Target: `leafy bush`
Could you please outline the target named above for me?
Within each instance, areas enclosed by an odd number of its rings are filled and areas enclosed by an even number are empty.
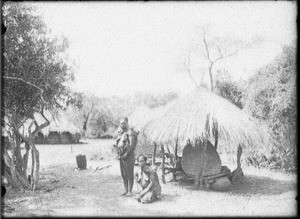
[[[257,155],[253,154],[249,158],[253,162],[257,161],[260,166],[265,165],[270,168],[274,169],[291,170],[296,170],[297,166],[296,165],[296,119],[297,115],[296,106],[296,50],[292,47],[284,47],[282,54],[275,59],[272,63],[260,69],[256,75],[250,80],[246,95],[245,95],[243,100],[245,109],[254,117],[267,122],[273,142],[273,148],[264,148],[268,146],[263,146],[262,150],[266,149],[270,152],[270,156],[265,158],[265,162],[261,160],[262,158]]]

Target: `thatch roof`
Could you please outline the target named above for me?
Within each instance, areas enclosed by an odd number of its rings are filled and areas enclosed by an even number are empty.
[[[145,105],[141,105],[135,109],[133,113],[129,116],[129,126],[133,128],[137,131],[140,131],[147,123],[155,118],[159,115],[162,110],[164,110],[164,106],[157,107],[152,109]]]
[[[129,119],[129,126],[135,129],[136,130],[140,130],[140,128],[148,122],[149,122],[152,116],[153,112],[148,106],[144,105],[141,105],[135,109],[133,113],[129,116],[128,121]]]
[[[82,131],[73,123],[72,123],[66,114],[62,112],[57,119],[52,118],[50,121],[50,125],[46,127],[42,130],[43,135],[47,134],[52,131],[61,132],[69,132],[72,134],[79,133]]]
[[[140,131],[143,126],[157,115],[157,113],[163,108],[161,107],[152,109],[145,105],[141,105],[135,109],[133,113],[129,116],[129,126],[135,130],[136,131]],[[153,146],[152,142],[148,140],[146,135],[142,133],[139,133],[138,140],[138,141],[135,152],[136,156],[143,154],[144,155],[149,155],[153,153]]]
[[[266,129],[253,118],[249,116],[243,111],[225,99],[204,88],[200,88],[193,92],[185,95],[167,104],[161,112],[157,116],[142,127],[141,132],[145,134],[150,140],[159,144],[162,143],[168,144],[172,147],[174,147],[174,143],[178,138],[179,145],[184,146],[189,138],[193,142],[196,138],[206,139],[210,140],[214,138],[214,131],[218,129],[219,137],[229,143],[236,148],[241,142],[242,146],[259,147],[260,145],[268,142]]]

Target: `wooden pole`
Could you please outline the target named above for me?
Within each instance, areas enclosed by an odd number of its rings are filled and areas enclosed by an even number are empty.
[[[175,166],[173,167],[177,168],[178,158],[178,153],[177,155],[178,151],[178,138],[176,139],[175,148],[175,153],[174,151],[175,155],[175,156],[174,160],[175,158],[174,163]],[[176,173],[174,172],[172,173],[173,181],[177,182],[175,181],[177,181],[176,177]]]
[[[242,152],[242,148],[240,144],[239,143],[237,154],[237,168],[240,168],[241,170],[241,164],[240,160]]]
[[[218,143],[218,131],[216,128],[215,133],[215,148],[217,151]]]
[[[203,147],[203,162],[204,162],[202,170],[200,176],[200,189],[202,186],[202,179],[204,174],[205,166],[206,168],[207,158],[207,152],[206,154],[207,146],[207,141],[205,141]]]
[[[197,171],[195,177],[194,185],[195,189],[199,189],[200,181],[200,177],[201,171],[202,173],[201,167],[196,169],[198,170]],[[199,154],[199,156],[201,155],[200,150],[198,143],[198,141],[196,138],[194,145],[195,143],[195,148]],[[200,164],[194,164],[198,166]]]
[[[165,157],[164,146],[162,143],[161,147],[162,153],[162,183],[165,184],[166,183],[165,178]]]
[[[195,189],[199,189],[200,176],[200,172],[200,171],[196,173],[198,174],[196,174],[194,183]]]
[[[154,147],[153,152],[152,162],[152,165],[155,165],[156,149],[156,144],[154,141],[154,145],[153,143]]]
[[[242,148],[239,144],[237,152],[237,168],[232,172],[231,177],[231,182],[233,183],[237,182],[240,178],[244,176],[244,174],[241,167],[241,164],[240,160],[242,152]]]
[[[175,152],[175,163],[177,161],[178,157],[178,138],[176,139]]]
[[[175,166],[175,163],[172,157],[172,155],[169,148],[169,147],[168,143],[166,146],[168,153],[169,158],[170,160],[170,164],[173,166]]]

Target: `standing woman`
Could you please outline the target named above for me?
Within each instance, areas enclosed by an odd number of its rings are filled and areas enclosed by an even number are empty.
[[[135,157],[134,150],[136,146],[137,142],[137,133],[128,127],[128,119],[129,118],[125,117],[120,120],[120,124],[119,128],[117,132],[117,136],[116,145],[118,149],[118,158],[120,162],[120,167],[121,175],[123,180],[125,192],[122,195],[124,196],[128,194],[128,196],[132,196],[132,191],[134,179],[134,169]]]

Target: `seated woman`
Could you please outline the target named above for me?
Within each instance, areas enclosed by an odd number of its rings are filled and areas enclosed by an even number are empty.
[[[151,203],[155,201],[156,200],[160,199],[161,193],[161,186],[159,182],[159,179],[156,172],[146,163],[147,159],[145,156],[141,155],[137,158],[139,164],[141,168],[141,172],[140,173],[135,175],[135,179],[139,188],[138,195],[137,193],[136,198],[139,202],[144,203]]]

